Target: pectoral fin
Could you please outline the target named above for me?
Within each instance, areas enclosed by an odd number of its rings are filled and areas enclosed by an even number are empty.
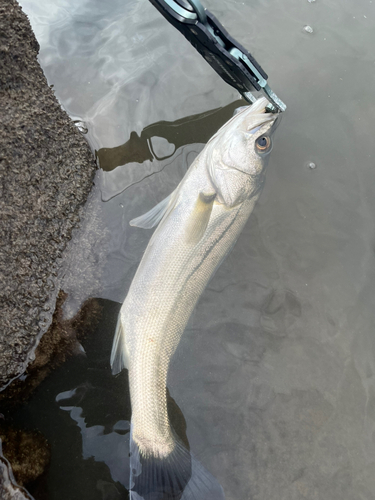
[[[204,234],[207,228],[210,218],[215,198],[216,195],[207,196],[202,193],[200,193],[192,213],[188,221],[186,229],[186,239],[187,243],[196,245],[200,241]]]
[[[174,197],[175,191],[166,198],[159,203],[149,211],[143,215],[131,220],[129,224],[136,227],[148,229],[155,227],[161,220],[169,208],[170,204]]]

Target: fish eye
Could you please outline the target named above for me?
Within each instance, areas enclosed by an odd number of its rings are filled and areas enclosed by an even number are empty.
[[[271,139],[267,136],[260,136],[256,141],[255,143],[256,147],[259,152],[264,152],[269,149],[269,148],[271,144]]]

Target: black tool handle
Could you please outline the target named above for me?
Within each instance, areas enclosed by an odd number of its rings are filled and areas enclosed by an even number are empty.
[[[167,20],[178,30],[182,33],[185,37],[205,59],[224,81],[236,89],[242,94],[254,89],[259,91],[261,88],[258,82],[259,77],[251,71],[251,70],[244,62],[233,57],[230,50],[237,49],[248,58],[262,77],[267,80],[268,76],[250,53],[233,38],[229,34],[212,13],[205,10],[207,20],[204,25],[199,19],[189,19],[179,14],[174,10],[163,0],[149,0]],[[179,0],[179,3],[185,6],[186,2]]]

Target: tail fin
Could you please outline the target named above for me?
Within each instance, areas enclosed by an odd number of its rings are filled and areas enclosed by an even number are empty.
[[[175,449],[169,456],[163,459],[155,457],[143,457],[139,452],[138,446],[130,437],[130,500],[225,500],[223,489],[217,481],[181,443],[176,441]]]

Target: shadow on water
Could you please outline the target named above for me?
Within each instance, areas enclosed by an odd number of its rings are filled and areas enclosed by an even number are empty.
[[[233,116],[233,112],[239,107],[245,105],[245,101],[241,100],[236,100],[226,106],[189,116],[172,122],[166,121],[160,121],[145,127],[139,136],[135,131],[131,132],[129,140],[125,143],[119,146],[111,148],[102,148],[95,152],[100,168],[105,171],[111,171],[120,166],[133,162],[142,163],[147,160],[151,161],[155,160],[162,161],[172,157],[178,149],[185,145],[199,143],[205,144],[218,129],[218,124],[223,124]],[[158,154],[157,145],[161,138],[173,146],[171,150],[168,154]]]

